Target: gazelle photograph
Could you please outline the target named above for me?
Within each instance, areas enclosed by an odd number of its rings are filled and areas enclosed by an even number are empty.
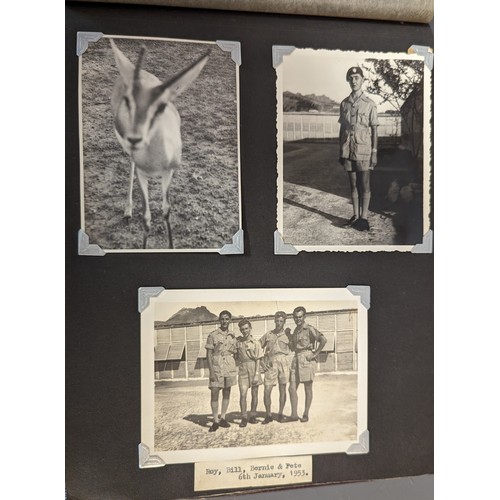
[[[232,53],[214,42],[105,35],[91,43],[79,58],[80,91],[81,207],[81,229],[88,237],[89,244],[96,245],[106,252],[197,251],[219,251],[241,229],[239,129],[239,65],[232,59]]]
[[[369,305],[369,287],[352,287],[362,289],[362,293],[348,287],[344,289],[267,289],[157,290],[140,289],[139,294],[148,298],[141,311],[141,467],[215,460],[334,453],[368,453],[367,404],[367,312]]]
[[[309,49],[285,47],[279,64],[275,64],[277,75],[277,166],[278,172],[277,229],[284,243],[292,245],[299,251],[414,251],[416,245],[424,246],[431,234],[430,168],[431,128],[431,68],[432,54],[428,48],[426,53],[383,53]]]

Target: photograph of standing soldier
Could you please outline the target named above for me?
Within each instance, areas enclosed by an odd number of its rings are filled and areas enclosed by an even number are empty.
[[[206,345],[208,367],[209,369],[209,388],[211,392],[211,406],[213,417],[213,423],[208,432],[214,432],[220,427],[226,428],[231,426],[226,420],[226,413],[228,408],[230,397],[231,387],[237,384],[237,372],[235,360],[235,355],[237,351],[237,342],[233,333],[229,331],[229,326],[232,316],[229,311],[224,310],[219,313],[219,319],[220,327],[208,335]],[[220,420],[218,415],[219,403],[219,394],[222,388],[222,398]]]
[[[340,126],[339,141],[340,149],[339,162],[348,173],[349,177],[354,214],[346,225],[361,231],[369,230],[368,211],[371,196],[370,173],[377,164],[377,153],[378,135],[377,131],[378,121],[376,104],[363,92],[364,73],[360,67],[352,67],[347,71],[346,78],[352,90],[351,94],[341,102],[339,120]]]
[[[252,424],[257,424],[256,414],[258,401],[258,393],[259,385],[263,383],[260,371],[260,360],[263,355],[261,346],[259,342],[253,339],[252,334],[252,329],[250,321],[246,319],[242,319],[238,324],[242,336],[237,338],[237,350],[236,359],[238,367],[238,381],[240,393],[240,397],[241,421],[238,427],[246,427],[248,422]],[[247,412],[247,393],[251,386],[251,408],[249,414]]]
[[[292,352],[290,348],[290,329],[285,330],[284,326],[286,321],[287,314],[282,311],[277,311],[274,318],[275,328],[268,332],[260,339],[260,344],[265,351],[264,362],[265,371],[264,376],[264,403],[266,410],[266,416],[262,424],[267,424],[273,421],[271,410],[271,395],[274,385],[279,384],[279,410],[277,421],[281,423],[286,420],[283,414],[284,408],[286,401],[286,386],[289,381],[290,375],[291,360]]]
[[[313,383],[315,371],[315,367],[318,355],[324,347],[327,341],[326,337],[320,332],[312,326],[305,323],[306,311],[305,307],[299,306],[294,309],[293,316],[296,326],[291,337],[292,348],[295,353],[291,368],[289,389],[292,413],[288,421],[298,421],[298,399],[297,388],[300,383],[304,383],[305,395],[305,404],[303,416],[300,422],[308,422],[309,418],[309,412],[313,397]]]

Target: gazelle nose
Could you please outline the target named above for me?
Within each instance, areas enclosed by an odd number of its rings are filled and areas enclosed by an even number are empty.
[[[136,136],[128,136],[127,138],[129,142],[132,146],[136,146],[140,141],[141,143],[142,137],[140,136],[134,135]]]

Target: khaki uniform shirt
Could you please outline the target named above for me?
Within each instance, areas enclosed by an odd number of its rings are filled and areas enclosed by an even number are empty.
[[[263,357],[262,349],[260,343],[253,339],[254,338],[250,335],[248,339],[245,340],[243,336],[237,338],[237,361],[239,364],[257,360]]]
[[[324,335],[312,326],[305,323],[301,327],[297,326],[294,331],[292,335],[292,345],[295,352],[299,353],[305,351],[313,351],[316,342]]]
[[[374,102],[363,93],[354,101],[351,95],[342,101],[340,108],[339,122],[344,129],[340,142],[340,157],[355,161],[370,160],[372,147],[371,138],[371,126],[378,126],[378,119],[376,106]]]
[[[262,347],[266,349],[266,355],[271,356],[271,357],[278,354],[283,354],[287,355],[291,352],[290,347],[290,339],[284,331],[280,333],[276,334],[274,330],[268,332],[260,339],[260,343]]]
[[[237,342],[232,332],[224,332],[219,328],[208,335],[205,348],[213,351],[213,365],[215,370],[223,377],[231,377],[236,376],[237,370],[234,356],[237,351]]]

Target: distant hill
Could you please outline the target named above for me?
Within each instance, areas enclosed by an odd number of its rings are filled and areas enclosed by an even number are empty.
[[[303,95],[299,93],[293,93],[286,90],[283,94],[283,112],[295,112],[299,111],[306,112],[312,111],[323,112],[338,112],[340,107],[339,103],[324,95],[320,96],[316,96],[315,94]]]
[[[155,327],[164,327],[177,325],[189,323],[197,323],[201,322],[218,320],[218,316],[212,313],[204,306],[193,308],[183,308],[173,315],[166,321],[155,321]]]

